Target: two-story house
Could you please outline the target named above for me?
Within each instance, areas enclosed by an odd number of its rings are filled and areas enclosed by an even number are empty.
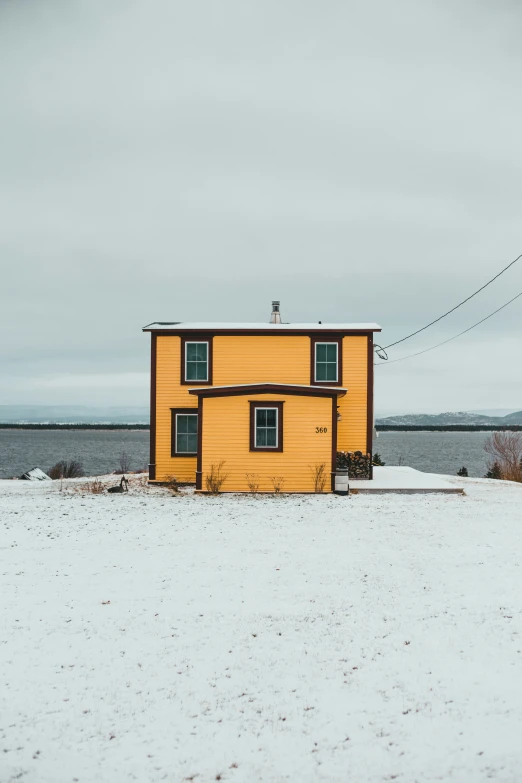
[[[221,490],[236,492],[248,491],[253,481],[259,485],[259,491],[273,492],[276,484],[285,492],[313,492],[318,465],[322,466],[328,477],[326,492],[333,488],[337,451],[360,451],[371,456],[373,428],[373,333],[381,330],[377,324],[282,323],[279,314],[279,303],[275,301],[270,323],[151,323],[142,330],[151,333],[151,416],[149,481],[161,482],[172,476],[205,492],[208,476],[220,465],[226,479]]]

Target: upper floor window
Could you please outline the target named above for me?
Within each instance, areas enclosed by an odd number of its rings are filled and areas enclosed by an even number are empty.
[[[338,365],[338,358],[339,346],[337,342],[315,342],[315,374],[314,381],[321,383],[326,383],[331,382],[335,383],[339,380]]]
[[[208,342],[191,342],[187,341],[185,344],[185,381],[208,381],[209,374],[208,371],[208,363],[209,347]]]
[[[213,375],[212,368],[212,361],[213,353],[212,348],[213,340],[212,335],[206,334],[192,333],[181,336],[181,372],[180,383],[187,385],[212,385],[212,379]]]

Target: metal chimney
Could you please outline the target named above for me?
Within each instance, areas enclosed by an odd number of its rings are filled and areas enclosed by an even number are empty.
[[[280,306],[280,301],[272,301],[272,311],[270,319],[270,323],[273,324],[281,323],[281,319],[279,310]]]

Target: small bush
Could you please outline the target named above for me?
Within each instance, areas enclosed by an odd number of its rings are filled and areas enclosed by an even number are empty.
[[[172,475],[169,475],[165,477],[164,483],[167,488],[173,493],[171,494],[177,494],[179,491],[179,483],[176,477]]]
[[[385,466],[386,463],[383,461],[379,453],[375,452],[377,453],[374,453],[372,458],[372,462],[374,466]]]
[[[284,476],[270,476],[269,478],[272,484],[275,494],[281,494],[284,483]]]
[[[259,474],[251,473],[245,473],[247,485],[251,494],[257,494],[259,490]]]
[[[212,494],[218,494],[227,478],[229,474],[222,471],[226,461],[221,461],[218,465],[212,464],[210,473],[205,477],[207,491]]]
[[[314,493],[323,493],[325,488],[327,478],[326,467],[326,463],[323,462],[310,467],[314,483]]]
[[[47,473],[51,479],[56,480],[64,478],[78,478],[84,476],[84,471],[83,464],[77,460],[61,460],[48,470]]]
[[[468,477],[468,471],[466,467],[464,466],[457,471],[457,476],[464,477]]]
[[[502,480],[503,476],[502,471],[500,465],[496,460],[488,465],[488,470],[484,477],[489,479],[493,479]]]
[[[102,494],[105,488],[102,482],[96,477],[93,481],[86,484],[86,492],[93,494]]]
[[[119,460],[119,464],[120,470],[115,472],[124,474],[130,472],[131,463],[131,459],[129,454],[123,449],[120,454]]]

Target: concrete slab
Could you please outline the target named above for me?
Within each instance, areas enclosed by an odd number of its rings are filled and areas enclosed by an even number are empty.
[[[406,466],[389,466],[379,467],[374,467],[374,480],[350,480],[350,491],[355,490],[362,493],[463,493],[465,489],[457,484],[451,483],[440,475],[424,473]]]

